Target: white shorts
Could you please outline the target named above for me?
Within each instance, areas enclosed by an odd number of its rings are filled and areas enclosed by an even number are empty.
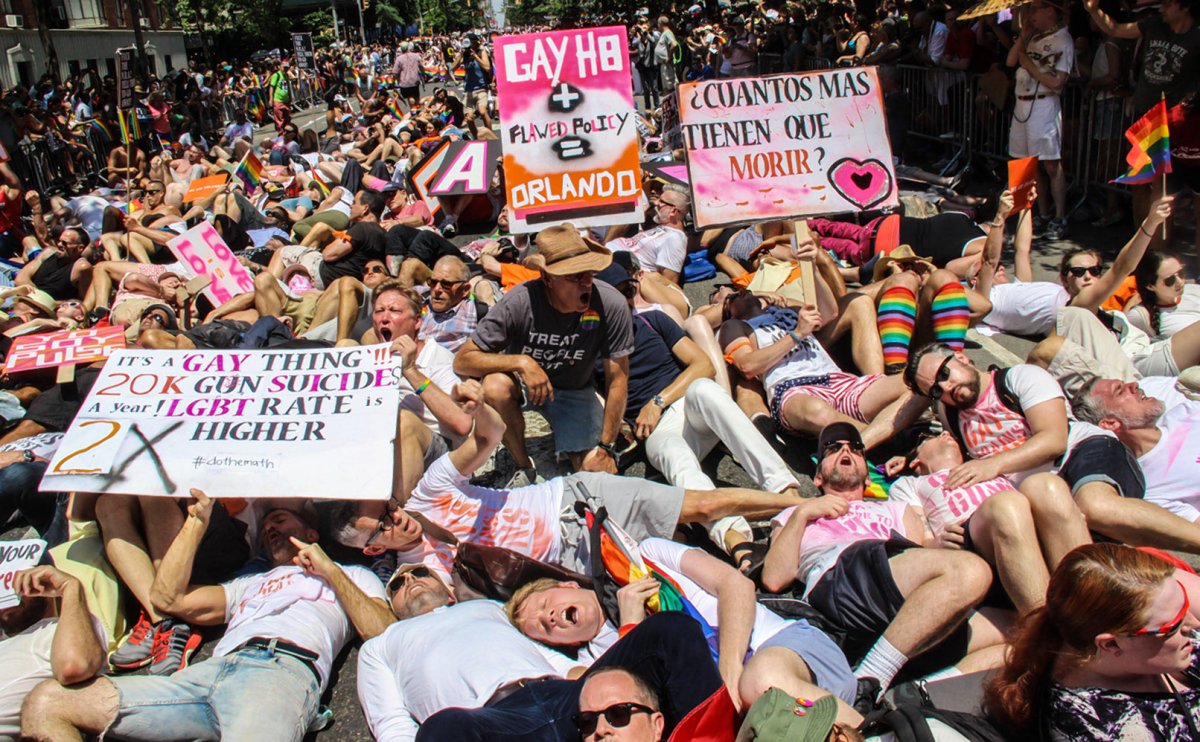
[[[1013,158],[1036,156],[1041,160],[1061,160],[1062,128],[1061,100],[1056,94],[1029,101],[1017,100],[1010,130],[1009,155]]]

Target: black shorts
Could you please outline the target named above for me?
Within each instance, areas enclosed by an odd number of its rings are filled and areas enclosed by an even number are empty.
[[[1127,447],[1113,436],[1094,436],[1079,443],[1071,452],[1057,474],[1067,482],[1073,495],[1078,489],[1091,482],[1100,481],[1112,485],[1122,497],[1144,499],[1146,489],[1144,475],[1139,464]]]
[[[916,544],[894,533],[890,540],[866,540],[853,544],[842,553],[832,568],[823,575],[807,596],[807,601],[847,636],[842,648],[853,667],[864,657],[895,617],[906,600],[892,577],[889,559],[910,548],[918,548]],[[905,665],[905,675],[912,673],[924,675],[952,664],[965,656],[969,641],[969,629],[964,622],[939,643]]]

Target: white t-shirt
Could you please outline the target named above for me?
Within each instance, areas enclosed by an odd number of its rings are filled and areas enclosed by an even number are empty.
[[[923,534],[907,534],[904,523],[906,503],[893,501],[857,500],[850,502],[847,513],[837,518],[824,518],[809,522],[805,527],[800,547],[800,559],[797,578],[804,583],[806,596],[849,546],[864,540],[889,540],[892,530],[908,538],[921,540]],[[778,528],[785,526],[797,511],[794,505],[782,511],[772,519],[772,526]]]
[[[40,681],[52,678],[51,652],[59,618],[53,617],[40,620],[19,634],[0,640],[0,739],[16,739],[20,732],[20,708],[26,697]],[[103,624],[92,615],[93,627],[100,647],[107,647],[109,642]]]
[[[712,628],[719,630],[719,614],[717,597],[708,592],[683,573],[681,563],[685,554],[696,549],[663,538],[649,538],[637,545],[643,560],[651,563],[666,576],[673,580],[687,599]],[[760,604],[755,605],[755,620],[749,644],[750,651],[755,651],[764,643],[796,622],[781,617]],[[616,628],[606,621],[600,633],[579,654],[580,661],[590,665],[614,644],[619,638]]]
[[[666,270],[681,273],[687,256],[687,236],[682,230],[665,225],[659,225],[647,230],[640,232],[632,237],[615,239],[606,244],[609,249],[615,251],[627,251],[633,253],[642,269],[655,272]]]
[[[1157,445],[1138,459],[1144,472],[1146,487],[1145,500],[1155,503],[1187,520],[1195,522],[1200,518],[1200,459],[1200,405],[1193,403],[1170,407],[1157,422],[1162,435]]]
[[[331,586],[323,579],[307,574],[300,566],[284,565],[264,573],[238,578],[222,585],[226,599],[226,631],[214,649],[213,657],[225,656],[254,637],[276,638],[318,653],[316,664],[323,688],[329,677],[333,660],[353,635],[353,629]],[[343,572],[370,598],[387,599],[383,584],[374,573],[362,566],[342,565]]]
[[[1068,304],[1070,298],[1064,287],[1057,283],[1040,281],[1027,282],[1016,281],[993,285],[989,297],[994,308],[983,319],[983,324],[1002,332],[1033,336],[1045,335],[1055,327],[1058,309]]]
[[[550,675],[564,677],[577,664],[565,656],[526,638],[507,620],[501,604],[488,600],[470,600],[391,624],[385,632],[363,644],[358,661],[358,697],[373,736],[380,742],[415,740],[419,723],[442,709],[454,707],[480,708],[499,688],[517,680]]]
[[[436,342],[426,341],[417,356],[415,364],[418,370],[427,377],[445,393],[450,394],[455,385],[460,383],[461,379],[453,370],[454,354]],[[400,396],[400,409],[407,409],[418,417],[430,428],[438,431],[451,441],[451,447],[457,447],[465,439],[444,427],[426,406],[420,396],[399,371],[397,366],[396,382]]]
[[[1075,60],[1074,42],[1068,30],[1064,27],[1051,34],[1033,37],[1027,44],[1026,51],[1031,60],[1044,72],[1061,72],[1069,75],[1074,68]],[[1023,66],[1016,69],[1016,92],[1017,96],[1054,95],[1059,94],[1041,85]],[[1034,101],[1017,101],[1027,112]]]
[[[239,139],[253,139],[254,125],[248,121],[240,125],[235,121],[229,124],[225,130],[224,135],[231,143]]]
[[[767,395],[768,403],[773,403],[776,387],[782,382],[792,379],[840,372],[839,368],[814,336],[810,335],[801,338],[800,344],[792,348],[763,378],[763,385]],[[765,313],[749,321],[759,348],[767,347],[787,336],[788,329],[795,329],[795,310],[768,307]]]
[[[67,207],[80,221],[82,227],[88,234],[91,240],[99,239],[102,232],[103,214],[106,208],[110,205],[108,201],[96,196],[83,195],[68,200]]]
[[[558,563],[561,557],[562,533],[560,525],[560,512],[563,496],[562,479],[554,478],[543,483],[507,490],[486,488],[473,485],[460,473],[446,454],[433,463],[421,478],[406,504],[407,508],[418,512],[452,533],[460,540],[476,544],[501,546],[545,562]]]
[[[1173,307],[1161,307],[1157,331],[1150,327],[1149,312],[1141,305],[1134,307],[1128,313],[1131,322],[1155,340],[1171,337],[1179,331],[1188,327],[1200,319],[1200,284],[1186,284],[1179,304]]]
[[[950,471],[946,469],[928,475],[902,477],[892,484],[888,493],[889,499],[910,505],[924,512],[934,537],[940,538],[948,525],[956,525],[964,522],[991,496],[1004,490],[1015,490],[1016,486],[1005,477],[999,477],[965,487],[956,488],[948,491],[943,486]]]

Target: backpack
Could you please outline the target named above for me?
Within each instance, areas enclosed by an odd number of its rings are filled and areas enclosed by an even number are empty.
[[[717,270],[714,264],[709,260],[706,248],[688,254],[683,269],[681,278],[683,283],[689,283],[711,279],[716,275]]]
[[[993,723],[983,716],[964,712],[939,709],[931,705],[911,703],[898,704],[894,709],[886,709],[871,713],[858,729],[865,736],[874,736],[891,733],[898,742],[935,742],[936,738],[929,724],[929,719],[935,719],[946,725],[970,742],[1005,742],[1006,738]]]

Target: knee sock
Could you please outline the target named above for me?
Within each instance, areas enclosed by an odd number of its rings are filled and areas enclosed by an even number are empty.
[[[372,190],[382,192],[384,188],[390,184],[390,182],[370,174],[364,174],[362,177],[362,185]]]
[[[906,286],[898,285],[890,288],[884,293],[879,303],[877,323],[883,347],[885,366],[890,372],[904,366],[907,361],[916,319],[916,297],[913,291]]]
[[[887,689],[908,659],[908,658],[881,636],[861,662],[855,672],[857,678],[873,677],[879,680],[882,689]]]
[[[962,284],[958,282],[948,282],[933,297],[931,310],[933,329],[935,341],[943,343],[957,351],[963,350],[970,317],[968,301]]]

